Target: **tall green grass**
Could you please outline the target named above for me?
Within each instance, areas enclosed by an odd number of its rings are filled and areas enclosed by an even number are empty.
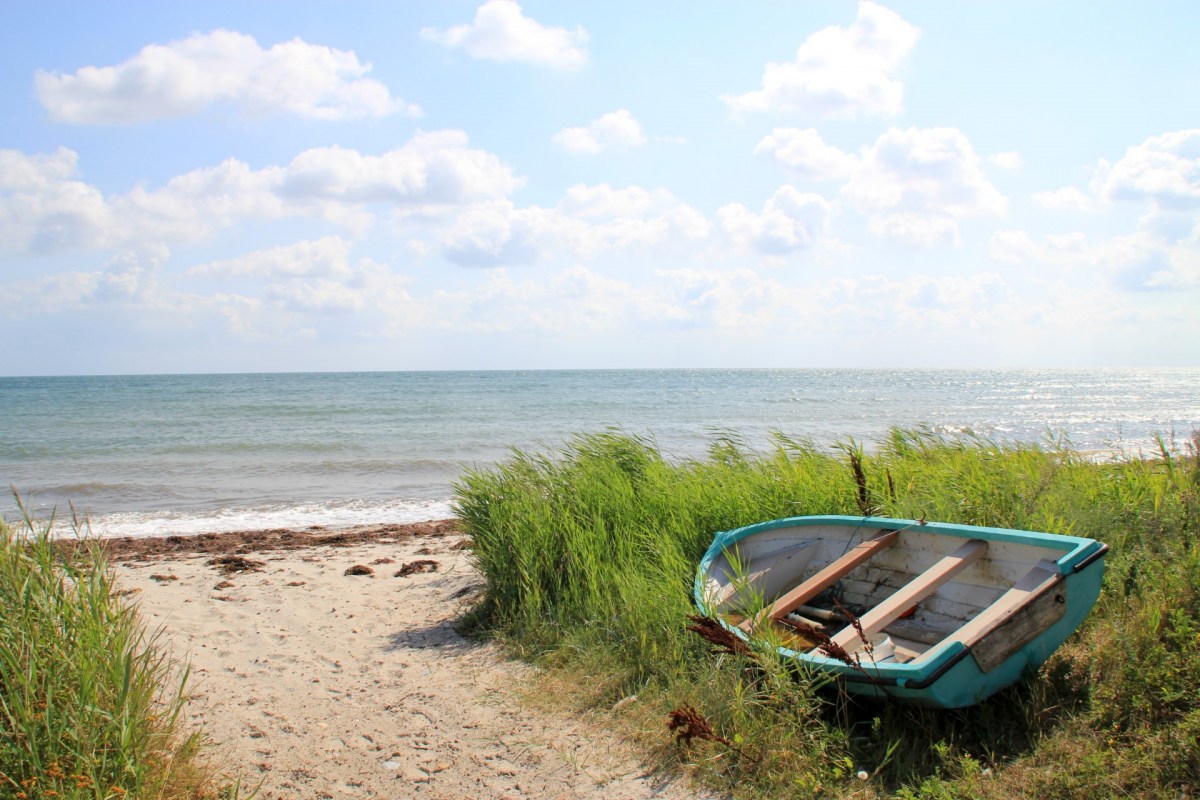
[[[1044,445],[1002,445],[977,437],[946,438],[925,430],[897,430],[873,453],[851,440],[827,451],[777,434],[768,452],[752,452],[733,436],[714,441],[706,458],[671,464],[645,439],[614,432],[580,435],[552,453],[517,452],[497,467],[465,473],[456,487],[456,511],[471,537],[488,588],[473,618],[519,651],[567,677],[587,675],[598,688],[576,698],[600,708],[637,694],[648,742],[671,764],[685,764],[712,783],[739,796],[1062,797],[1175,797],[1200,783],[1200,436],[1179,444],[1159,439],[1154,457],[1094,464],[1060,441]],[[719,653],[688,630],[694,569],[716,531],[788,515],[861,513],[1038,530],[1094,537],[1112,546],[1103,591],[1093,615],[1038,675],[970,710],[941,712],[849,699],[763,649],[749,654]],[[695,707],[714,732],[676,746],[663,722],[670,708]]]
[[[201,761],[202,740],[198,733],[184,734],[180,720],[186,677],[144,629],[135,609],[118,598],[103,553],[95,541],[84,540],[76,547],[56,546],[46,526],[27,519],[16,526],[0,522],[0,798],[23,800],[46,798],[129,800],[136,798],[206,798],[218,796],[213,771]],[[222,794],[237,795],[236,789],[226,788]]]

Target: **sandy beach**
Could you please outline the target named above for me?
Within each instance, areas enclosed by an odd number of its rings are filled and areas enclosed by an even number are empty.
[[[261,781],[261,798],[415,797],[678,798],[695,796],[688,788],[652,773],[622,741],[583,720],[532,708],[521,699],[535,673],[531,667],[505,659],[495,645],[460,636],[455,625],[483,580],[470,564],[463,538],[449,521],[335,530],[312,529],[110,541],[110,552],[122,591],[137,599],[149,627],[158,630],[174,655],[191,663],[189,718],[208,732],[223,763],[252,786]]]

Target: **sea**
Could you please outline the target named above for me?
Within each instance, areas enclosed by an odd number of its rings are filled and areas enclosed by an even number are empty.
[[[651,439],[669,460],[703,457],[715,440],[731,437],[752,450],[768,450],[774,432],[827,447],[852,439],[871,449],[894,427],[922,427],[950,436],[969,434],[1008,443],[1063,443],[1099,458],[1128,458],[1157,453],[1156,435],[1181,447],[1200,426],[1200,368],[1065,370],[713,369],[412,372],[34,377],[0,377],[0,486],[9,487],[0,514],[11,521],[23,514],[17,501],[37,518],[85,519],[99,536],[158,536],[270,528],[340,527],[452,517],[453,485],[468,469],[487,469],[520,450],[553,451],[578,434],[614,430]]]

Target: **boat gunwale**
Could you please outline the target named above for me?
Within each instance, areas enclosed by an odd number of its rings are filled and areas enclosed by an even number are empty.
[[[719,545],[723,550],[735,542],[755,534],[780,528],[832,525],[880,530],[897,530],[914,529],[928,533],[1017,543],[1063,551],[1056,561],[1064,571],[1069,570],[1100,544],[1096,540],[1072,535],[972,525],[957,523],[934,522],[870,516],[828,515],[788,517],[755,523],[715,534],[701,567],[715,559],[708,558]]]

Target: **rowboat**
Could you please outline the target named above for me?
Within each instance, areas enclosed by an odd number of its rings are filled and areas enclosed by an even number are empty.
[[[1027,531],[876,517],[804,516],[763,522],[716,534],[697,571],[693,593],[700,610],[743,639],[757,638],[777,647],[779,653],[835,678],[850,692],[876,696],[889,695],[911,703],[942,708],[960,708],[980,702],[1039,666],[1083,621],[1099,595],[1107,545],[1088,538]]]

